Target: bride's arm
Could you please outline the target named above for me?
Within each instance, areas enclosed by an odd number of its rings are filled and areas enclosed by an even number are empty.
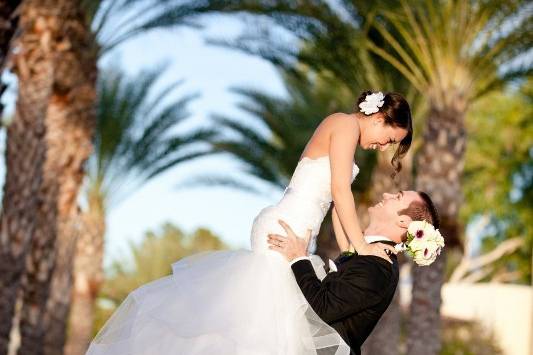
[[[333,205],[332,212],[332,219],[334,232],[337,243],[339,248],[341,252],[350,250],[350,243],[343,229],[336,210],[335,205]]]
[[[353,245],[358,252],[366,246],[356,211],[354,198],[351,189],[353,166],[353,161],[359,137],[359,126],[353,117],[339,117],[333,124],[332,131],[330,138],[329,150],[331,173],[331,189],[333,201],[340,224],[348,242]],[[342,242],[344,248],[346,243]]]
[[[351,188],[353,169],[353,161],[360,134],[357,122],[351,117],[340,117],[335,120],[333,128],[330,135],[329,151],[331,172],[331,189],[333,201],[341,226],[349,242],[358,254],[363,255],[373,255],[381,257],[392,262],[384,250],[388,250],[392,253],[396,253],[394,247],[381,243],[368,244],[364,239],[355,207],[355,203]]]

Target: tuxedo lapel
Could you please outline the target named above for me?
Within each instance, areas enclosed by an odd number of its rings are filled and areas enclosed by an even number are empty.
[[[342,265],[343,264],[354,257],[356,255],[355,253],[351,255],[344,255],[342,254],[337,257],[334,261],[334,263],[338,266]]]
[[[342,265],[352,260],[357,257],[357,253],[355,252],[354,254],[350,255],[339,255],[334,261],[334,262],[340,270],[342,267],[343,269]],[[381,243],[389,245],[394,246],[397,244],[393,241],[385,240],[378,240],[380,241],[375,241],[368,244]],[[396,254],[391,256],[396,257]]]

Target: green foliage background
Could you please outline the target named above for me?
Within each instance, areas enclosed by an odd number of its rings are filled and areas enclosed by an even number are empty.
[[[492,93],[475,104],[467,120],[468,138],[465,168],[465,173],[462,180],[465,199],[461,215],[463,223],[472,222],[484,215],[490,221],[484,232],[482,251],[485,252],[493,249],[503,240],[515,237],[523,238],[525,242],[520,250],[499,260],[494,266],[495,270],[488,277],[504,272],[519,271],[519,283],[531,284],[531,266],[533,242],[533,227],[531,223],[533,219],[533,104],[533,80],[529,79],[518,87]]]

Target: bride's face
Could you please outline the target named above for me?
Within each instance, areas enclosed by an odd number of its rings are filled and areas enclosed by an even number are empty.
[[[380,114],[376,114],[365,118],[365,123],[361,128],[361,134],[359,143],[362,148],[367,150],[372,149],[384,151],[390,147],[390,146],[400,142],[407,134],[407,129],[395,127],[385,124],[383,116]]]

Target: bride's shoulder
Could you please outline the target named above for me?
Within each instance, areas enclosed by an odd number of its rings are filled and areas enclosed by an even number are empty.
[[[336,130],[341,129],[339,130],[348,129],[358,128],[357,120],[354,114],[349,114],[338,112],[339,113],[334,113],[328,116],[324,119],[323,123],[326,124]]]
[[[339,112],[335,112],[325,118],[324,118],[323,122],[338,125],[352,125],[356,123],[356,120],[355,115],[349,113]]]

